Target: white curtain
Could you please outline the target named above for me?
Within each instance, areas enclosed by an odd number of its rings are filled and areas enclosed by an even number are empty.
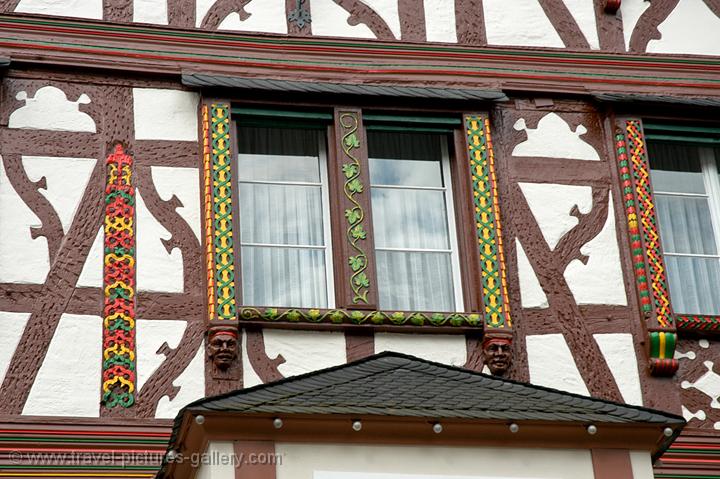
[[[720,314],[720,260],[717,256],[717,245],[711,218],[710,205],[705,189],[697,146],[655,143],[649,151],[653,173],[653,187],[656,192],[655,199],[673,306],[677,314]],[[684,193],[684,195],[674,195],[665,193]]]
[[[240,216],[240,224],[243,304],[261,306],[310,307],[327,308],[326,257],[321,178],[319,171],[318,131],[276,128],[240,127],[239,132],[239,160],[238,164]]]

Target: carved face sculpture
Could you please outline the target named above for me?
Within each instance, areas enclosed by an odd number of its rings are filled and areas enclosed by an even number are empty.
[[[230,367],[237,357],[238,334],[236,329],[225,327],[216,327],[210,329],[208,343],[208,355],[218,369],[225,370]]]
[[[501,376],[505,374],[510,367],[512,362],[512,351],[511,340],[506,338],[487,338],[482,342],[483,361],[493,375]]]

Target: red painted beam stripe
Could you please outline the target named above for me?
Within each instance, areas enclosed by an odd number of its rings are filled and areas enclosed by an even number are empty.
[[[699,463],[706,464],[704,463],[711,464],[720,464],[720,459],[713,459],[691,458],[668,458],[664,457],[660,460],[664,463],[694,463],[701,464]]]
[[[24,448],[12,447],[8,448],[6,447],[0,448],[0,452],[66,452],[89,453],[104,453],[123,454],[142,453],[163,451],[165,448],[164,446],[158,449],[128,449],[120,448],[98,449],[68,448]]]
[[[552,81],[581,81],[589,83],[601,83],[623,85],[656,86],[694,88],[701,87],[715,89],[720,89],[720,84],[696,82],[663,82],[622,78],[618,79],[607,79],[584,77],[537,75],[514,73],[446,70],[434,69],[378,69],[335,67],[327,67],[300,65],[284,65],[262,62],[225,61],[203,58],[202,62],[208,64],[231,65],[296,71],[300,70],[345,73],[351,73],[360,72],[370,74],[426,74],[430,72],[439,75],[449,75],[475,77],[481,77]],[[139,58],[155,60],[188,61],[188,58],[179,56],[166,56],[149,54],[116,52],[104,50],[95,50],[72,47],[61,47],[42,45],[30,45],[22,43],[8,42],[0,42],[0,46],[13,47],[25,49],[32,48],[54,51],[99,54],[118,57]]]
[[[117,432],[95,431],[62,430],[38,430],[16,429],[0,429],[0,434],[25,434],[48,435],[86,435],[97,436],[102,435],[111,437],[126,436],[151,437],[169,438],[171,434],[167,433],[137,432]]]

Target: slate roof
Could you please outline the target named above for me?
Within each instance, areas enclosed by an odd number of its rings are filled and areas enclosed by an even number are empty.
[[[470,100],[505,101],[509,98],[500,90],[487,89],[414,87],[343,83],[315,82],[288,80],[281,80],[198,74],[182,74],[182,83],[187,86],[200,87],[223,87],[237,89],[245,89],[290,92],[376,96],[395,97],[430,98],[450,100]]]
[[[503,379],[394,352],[386,352],[343,365],[288,378],[283,380],[200,400],[188,405],[185,409],[197,413],[205,411],[220,411],[232,413],[377,415],[381,416],[500,420],[515,421],[529,420],[538,421],[597,423],[649,423],[675,425],[684,424],[684,418],[669,413],[582,396],[539,386]]]

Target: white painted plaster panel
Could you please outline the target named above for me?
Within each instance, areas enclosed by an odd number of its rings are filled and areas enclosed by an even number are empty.
[[[38,191],[51,203],[61,222],[64,234],[67,234],[78,208],[97,160],[92,158],[70,158],[23,156],[22,163],[29,179],[34,182],[39,181],[42,177],[46,178],[47,188]]]
[[[525,119],[519,119],[514,125],[515,130],[525,130],[528,138],[514,147],[512,156],[517,156],[557,158],[597,161],[601,160],[598,153],[592,146],[579,137],[587,133],[587,128],[581,124],[573,131],[568,123],[558,114],[550,112],[538,121],[537,128],[533,129],[527,127]]]
[[[521,299],[521,304],[523,308],[548,308],[549,306],[547,298],[540,284],[536,274],[519,240],[516,237],[516,246],[518,262],[518,271]]]
[[[133,0],[133,22],[155,24],[164,25],[168,25],[168,19],[167,2],[171,0]]]
[[[296,331],[273,329],[264,329],[263,333],[266,350],[266,354],[271,358],[276,358],[280,353],[286,361],[278,367],[279,372],[287,377],[346,363],[345,333],[339,332]]]
[[[2,384],[6,373],[26,325],[31,313],[0,312],[0,331],[3,331],[0,335],[0,384]]]
[[[254,369],[248,355],[247,335],[243,330],[242,335],[242,353],[243,375],[243,387],[246,388],[252,387],[263,383],[262,379],[258,375]]]
[[[562,334],[548,334],[544,335],[530,335],[526,337],[526,347],[529,366],[530,382],[534,384],[589,396],[589,392],[578,370],[570,350]]]
[[[488,45],[506,45],[552,47],[563,48],[564,44],[539,4],[537,0],[484,0],[483,5]]]
[[[235,464],[240,458],[236,456],[233,442],[227,441],[213,441],[209,443],[205,453],[208,460],[201,464],[195,479],[235,479]]]
[[[463,366],[467,360],[467,353],[465,339],[463,335],[430,335],[387,333],[376,333],[375,338],[375,352],[393,351],[414,356],[428,360],[456,366]]]
[[[357,475],[345,475],[351,472],[368,479],[406,479],[410,477],[421,479],[501,479],[505,478],[524,479],[594,479],[590,450],[567,449],[438,447],[346,444],[312,444],[277,442],[274,451],[283,458],[282,466],[277,468],[277,479],[316,479],[332,477],[355,479]]]
[[[594,238],[580,248],[580,252],[589,257],[586,265],[577,259],[568,264],[564,276],[577,304],[594,304],[627,305],[627,298],[620,260],[618,243],[616,233],[614,209],[611,192],[609,196],[608,216],[601,232]]]
[[[398,0],[361,0],[361,2],[369,6],[383,19],[390,29],[396,39],[401,39],[401,33],[398,6]]]
[[[600,49],[599,40],[595,15],[595,11],[594,2],[585,0],[562,0],[575,20],[582,33],[588,42],[591,49]]]
[[[104,254],[104,231],[101,225],[94,240],[85,262],[77,283],[77,287],[103,287]]]
[[[41,367],[33,384],[22,413],[24,415],[56,416],[98,417],[101,397],[102,355],[102,317],[87,315],[63,314],[60,319],[56,330]]]
[[[643,406],[642,392],[640,382],[638,368],[638,363],[635,351],[632,335],[627,333],[608,333],[606,334],[595,334],[594,338],[598,345],[613,376],[625,403],[634,405]]]
[[[424,0],[425,17],[426,25],[426,37],[428,42],[432,42],[457,43],[455,11],[455,4],[454,0]]]
[[[287,24],[285,10],[285,0],[252,0],[246,5],[244,9],[250,16],[242,22],[238,13],[232,13],[225,18],[218,26],[218,30],[231,30],[287,34]]]
[[[309,0],[312,19],[311,26],[312,35],[324,36],[367,38],[373,39],[376,38],[372,31],[363,23],[353,26],[349,25],[347,21],[350,15],[348,11],[339,6],[332,0]]]
[[[188,223],[199,242],[200,239],[200,203],[199,180],[199,170],[196,168],[174,167],[151,166],[151,171],[153,182],[160,198],[166,201],[171,199],[174,194],[182,202],[182,206],[177,208],[178,214]]]
[[[9,118],[8,127],[13,128],[38,129],[60,131],[96,132],[96,126],[94,120],[86,113],[79,111],[79,104],[87,104],[91,102],[90,98],[85,94],[81,94],[79,98],[75,101],[68,100],[65,93],[59,88],[52,86],[46,86],[37,90],[34,97],[28,97],[27,92],[21,90],[16,96],[17,100],[25,100],[25,105],[12,112]]]
[[[136,252],[137,290],[142,291],[173,292],[183,292],[183,261],[182,254],[179,248],[174,248],[169,254],[161,240],[167,240],[171,238],[171,233],[160,224],[148,209],[139,191],[136,195],[136,219],[137,241]]]
[[[573,206],[577,206],[580,213],[587,214],[592,210],[592,188],[588,186],[583,186],[539,183],[518,183],[526,199],[533,216],[537,222],[543,236],[551,250],[554,250],[561,238],[580,223],[578,218],[570,214]]]
[[[165,356],[158,352],[165,342],[170,348],[175,349],[180,342],[187,325],[186,321],[178,320],[153,320],[141,319],[136,321],[137,388],[139,391],[150,377],[165,360]]]
[[[654,479],[655,477],[650,454],[646,451],[630,451],[630,459],[633,479]]]
[[[686,406],[682,405],[681,408],[681,413],[684,419],[689,422],[693,419],[697,419],[703,422],[707,418],[706,414],[703,410],[699,410],[695,412],[690,411]]]
[[[0,232],[0,282],[9,283],[40,284],[44,283],[49,270],[49,255],[46,237],[31,238],[31,227],[41,227],[41,221],[23,201],[10,183],[6,173],[2,157],[0,157]]]
[[[201,25],[202,21],[212,6],[218,0],[196,0],[196,26],[198,29]]]
[[[15,9],[15,12],[30,13],[71,17],[95,19],[103,19],[103,0],[21,0]]]
[[[155,414],[155,418],[166,418],[170,419],[175,418],[180,409],[189,403],[205,396],[205,373],[204,369],[205,355],[205,347],[203,342],[195,355],[184,371],[177,378],[171,385],[181,388],[175,398],[171,400],[167,395],[160,398]]]
[[[707,55],[720,55],[720,19],[710,9],[703,0],[681,0],[664,22],[659,25],[658,29],[661,34],[660,40],[652,40],[648,43],[647,52],[656,53],[669,53]]]
[[[141,88],[133,88],[135,139],[175,140],[182,141],[197,141],[198,137],[197,124],[199,96],[197,93],[178,90]]]
[[[626,49],[629,49],[630,42],[633,31],[639,19],[646,9],[650,7],[650,2],[643,0],[625,0],[621,2],[620,15],[622,20],[625,45]]]

